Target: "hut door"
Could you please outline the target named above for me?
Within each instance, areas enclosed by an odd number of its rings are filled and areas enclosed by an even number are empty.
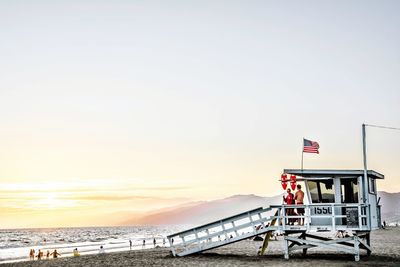
[[[358,187],[358,183],[357,178],[349,178],[345,179],[341,179],[341,203],[357,203],[359,202],[358,193],[359,192]]]
[[[359,194],[358,179],[356,178],[342,178],[341,180],[340,178],[341,184],[340,190],[341,198],[341,203],[348,204],[354,203],[358,203],[359,201]],[[342,218],[341,221],[342,221],[342,225],[348,225],[347,218]],[[346,207],[342,207],[341,209],[342,211],[342,215],[346,215]]]

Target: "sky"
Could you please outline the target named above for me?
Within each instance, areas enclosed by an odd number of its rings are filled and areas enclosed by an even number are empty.
[[[300,168],[303,137],[320,143],[320,155],[304,154],[304,168],[362,169],[361,124],[365,123],[400,127],[400,33],[399,1],[97,1],[0,1],[0,148],[0,228],[99,225],[117,224],[126,217],[192,201],[211,200],[238,194],[277,195],[282,191],[278,180],[284,168]],[[368,167],[384,174],[386,180],[378,182],[378,190],[400,192],[400,175],[397,171],[400,147],[400,132],[367,127]]]

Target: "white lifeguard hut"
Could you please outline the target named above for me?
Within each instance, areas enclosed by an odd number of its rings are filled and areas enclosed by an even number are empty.
[[[304,182],[306,203],[304,206],[305,210],[305,216],[291,216],[295,218],[304,218],[305,221],[303,226],[293,225],[285,225],[282,229],[284,233],[285,249],[285,258],[289,258],[289,253],[294,250],[303,249],[304,255],[308,248],[319,247],[327,248],[346,253],[354,254],[356,262],[360,259],[360,249],[366,250],[368,255],[371,255],[370,236],[370,232],[381,227],[381,215],[379,201],[377,194],[376,179],[384,179],[384,175],[372,170],[367,171],[367,179],[365,179],[364,170],[315,170],[285,169],[284,173],[297,177],[297,181]],[[343,233],[337,238],[328,238],[318,235],[319,232],[324,232]],[[300,207],[298,205],[284,205],[283,207],[271,206],[282,210],[282,214],[286,214],[284,209]],[[301,233],[297,236],[293,236],[299,233]]]
[[[372,170],[367,171],[367,182],[364,181],[363,170],[311,170],[285,169],[284,172],[288,174],[298,176],[297,181],[303,181],[305,185],[305,197],[308,203],[314,207],[308,211],[314,217],[309,223],[311,228],[315,230],[319,230],[323,229],[328,230],[347,230],[357,226],[359,230],[371,230],[379,228],[381,224],[380,206],[378,202],[376,184],[376,179],[384,179],[384,175]],[[323,217],[317,218],[316,215],[328,215],[330,216],[337,215],[334,221],[329,218]],[[363,220],[357,220],[360,216]],[[317,229],[313,225],[318,225]]]
[[[377,194],[376,180],[384,179],[384,175],[372,170],[367,170],[365,134],[365,123],[362,127],[363,142],[364,170],[297,169],[285,169],[280,182],[285,183],[290,182],[293,189],[297,182],[304,183],[305,202],[301,205],[272,205],[268,207],[261,207],[168,236],[172,255],[177,256],[183,256],[198,253],[254,237],[265,233],[264,243],[259,255],[263,255],[266,250],[272,232],[277,231],[283,234],[284,259],[288,259],[291,252],[299,250],[305,255],[309,249],[317,247],[354,255],[355,262],[360,260],[360,250],[365,250],[367,255],[371,255],[370,232],[381,227],[381,211]],[[286,211],[289,209],[297,210],[297,208],[304,208],[304,215]],[[300,219],[304,220],[304,224],[299,224]]]
[[[285,169],[284,173],[296,178],[296,182],[304,182],[305,204],[301,205],[272,205],[265,208],[261,207],[168,236],[172,254],[176,256],[184,256],[212,249],[257,236],[262,234],[266,234],[260,255],[264,253],[268,245],[268,241],[273,231],[278,231],[284,235],[284,258],[288,259],[291,252],[301,249],[304,255],[308,249],[319,247],[354,255],[356,261],[360,260],[360,249],[366,250],[367,255],[371,255],[370,236],[371,230],[378,229],[381,225],[380,206],[377,197],[376,179],[385,179],[382,174],[369,169],[365,180],[364,170],[317,170]],[[301,216],[295,213],[287,215],[286,209],[296,209],[304,207],[305,213]],[[289,220],[293,221],[304,218],[304,224],[287,224]],[[347,233],[343,236],[326,237],[326,232],[330,232],[332,236],[336,233]]]

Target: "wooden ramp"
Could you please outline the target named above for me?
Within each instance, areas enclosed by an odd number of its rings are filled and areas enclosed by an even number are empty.
[[[184,256],[201,252],[230,244],[257,236],[272,232],[279,229],[274,224],[279,211],[271,208],[258,208],[216,221],[177,233],[168,236],[169,243],[171,247],[171,251],[174,256]],[[264,243],[264,253],[267,243]],[[265,237],[269,239],[270,235]]]

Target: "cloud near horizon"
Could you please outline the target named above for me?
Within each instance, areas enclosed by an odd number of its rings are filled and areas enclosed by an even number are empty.
[[[132,180],[126,186],[116,183],[111,183],[107,180],[100,179],[82,183],[77,186],[76,182],[61,183],[57,182],[35,183],[0,183],[0,189],[2,193],[0,196],[0,212],[2,216],[0,223],[0,228],[7,228],[17,226],[21,223],[21,227],[24,227],[23,223],[25,219],[35,223],[30,226],[52,226],[48,224],[50,216],[52,223],[57,222],[57,225],[69,226],[61,218],[57,218],[56,213],[68,214],[73,217],[80,218],[84,213],[84,217],[88,219],[87,223],[82,219],[78,225],[89,226],[99,214],[104,214],[101,220],[105,225],[114,223],[115,218],[110,218],[107,214],[121,213],[126,214],[145,213],[151,210],[158,209],[173,205],[177,205],[192,200],[184,197],[175,197],[172,195],[178,191],[187,189],[187,186],[175,186],[155,184],[154,186],[148,186],[136,185]],[[17,224],[9,224],[12,218],[26,218],[19,220]]]

